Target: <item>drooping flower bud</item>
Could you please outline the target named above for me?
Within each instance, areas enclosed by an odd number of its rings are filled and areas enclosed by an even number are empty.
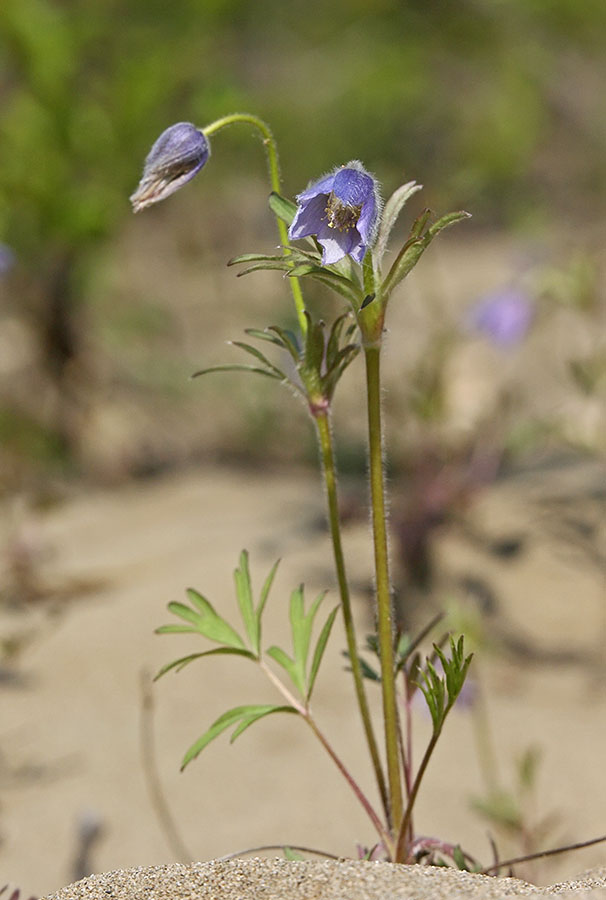
[[[137,189],[130,199],[134,213],[143,209],[170,196],[195,176],[206,163],[210,155],[210,145],[205,135],[191,123],[182,122],[171,126],[163,132],[154,144],[145,161],[143,174]]]
[[[289,230],[289,239],[295,240],[312,235],[316,236],[323,249],[322,264],[327,265],[334,264],[348,254],[360,264],[368,247],[373,241],[376,233],[378,220],[382,204],[377,181],[365,169],[359,161],[354,160],[318,180],[297,197],[298,209]]]

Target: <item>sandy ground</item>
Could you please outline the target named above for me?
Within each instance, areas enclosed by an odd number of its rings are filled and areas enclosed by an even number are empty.
[[[309,595],[333,584],[329,543],[322,529],[323,495],[314,473],[285,474],[205,468],[116,490],[84,493],[31,518],[30,538],[49,551],[40,573],[52,597],[22,610],[3,610],[0,633],[22,651],[6,662],[0,687],[1,718],[0,749],[0,878],[21,886],[25,896],[47,894],[74,880],[83,865],[97,872],[176,860],[152,803],[142,748],[142,672],[154,673],[164,662],[201,647],[190,635],[156,636],[153,628],[168,621],[166,603],[182,599],[184,586],[195,585],[230,618],[236,614],[231,575],[241,548],[248,548],[257,587],[276,557],[282,561],[268,609],[266,640],[286,643],[288,591],[305,579]],[[524,554],[512,560],[491,560],[457,531],[447,530],[436,544],[441,576],[437,591],[446,604],[460,575],[479,574],[497,584],[500,608],[485,624],[485,649],[478,652],[476,672],[487,706],[501,784],[511,786],[515,759],[531,745],[543,752],[528,823],[555,813],[555,824],[542,839],[546,845],[590,838],[606,832],[606,692],[604,688],[604,584],[599,569],[546,526],[537,500],[546,496],[592,495],[604,484],[604,467],[587,465],[519,475],[483,493],[471,511],[476,527],[491,536],[528,531],[533,536]],[[247,661],[210,658],[159,682],[153,688],[154,755],[163,791],[191,860],[205,860],[244,848],[279,842],[324,848],[338,854],[355,855],[355,843],[372,844],[373,831],[332,764],[298,720],[274,717],[252,728],[232,746],[221,737],[181,775],[178,767],[185,748],[226,708],[248,702],[273,702],[275,691]],[[459,842],[487,863],[491,861],[486,822],[470,809],[470,799],[484,790],[472,712],[454,711],[418,804],[416,831]],[[316,687],[316,718],[368,792],[373,790],[341,652],[345,640],[338,624]],[[363,518],[345,529],[345,546],[354,584],[366,585],[371,564],[367,525]],[[531,874],[543,883],[562,880],[606,859],[604,844],[549,863]],[[362,635],[372,619],[362,592],[354,598]],[[421,708],[416,714],[417,759],[428,732],[427,716]],[[98,823],[102,831],[79,862],[79,854]],[[503,651],[512,634],[523,640],[522,649]]]

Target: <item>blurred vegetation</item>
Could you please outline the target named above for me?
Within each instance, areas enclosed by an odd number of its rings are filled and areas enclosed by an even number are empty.
[[[337,0],[333,3],[268,0],[173,0],[2,0],[0,16],[0,241],[13,249],[17,262],[0,287],[0,314],[20,340],[7,339],[16,354],[22,341],[31,352],[10,370],[0,396],[0,426],[4,446],[22,459],[24,442],[44,462],[73,459],[95,375],[90,366],[91,329],[89,312],[93,282],[100,283],[131,215],[127,200],[151,143],[167,125],[183,119],[203,125],[224,113],[248,109],[271,122],[287,165],[285,192],[293,194],[318,173],[357,156],[391,187],[413,177],[429,186],[424,200],[435,208],[463,206],[474,211],[474,227],[535,228],[568,221],[573,228],[603,218],[606,205],[606,99],[602,88],[606,74],[606,3],[594,0],[464,0],[455,4],[410,0]],[[217,138],[206,195],[217,202],[226,180],[250,168],[252,153],[245,130]],[[233,238],[233,215],[228,227],[218,225],[215,241],[229,232],[228,256],[242,249]]]

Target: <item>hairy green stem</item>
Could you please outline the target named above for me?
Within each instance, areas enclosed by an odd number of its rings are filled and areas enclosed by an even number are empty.
[[[369,709],[358,652],[348,583],[342,546],[337,484],[330,419],[328,410],[314,416],[320,449],[323,474],[326,488],[329,524],[333,548],[335,564],[348,650],[357,700],[379,792],[386,817],[389,821],[389,808],[386,784]]]
[[[399,726],[396,699],[393,641],[393,628],[390,586],[385,493],[383,463],[383,441],[381,416],[380,343],[364,346],[367,392],[370,482],[375,568],[377,608],[377,627],[381,666],[383,709],[387,765],[392,827],[398,832],[403,813],[402,792],[399,752]]]
[[[272,191],[281,194],[281,181],[278,154],[276,142],[270,128],[263,120],[251,114],[235,113],[218,119],[203,129],[205,136],[209,137],[220,130],[233,124],[242,123],[252,125],[261,133],[267,156],[270,180]],[[303,336],[307,333],[307,322],[304,314],[305,306],[299,280],[295,277],[288,279],[291,289],[300,328]],[[288,246],[288,230],[284,221],[276,216],[280,238],[285,256],[291,255]]]
[[[413,810],[417,795],[426,769],[442,731],[443,720],[439,728],[434,731],[427,747],[414,781],[408,800],[405,814],[402,820],[397,838],[395,862],[407,862],[408,846],[410,837],[409,833]]]

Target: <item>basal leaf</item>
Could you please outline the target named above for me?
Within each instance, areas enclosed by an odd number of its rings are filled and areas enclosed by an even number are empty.
[[[240,566],[235,570],[234,575],[238,603],[243,622],[251,645],[255,655],[258,656],[259,652],[259,638],[257,620],[254,610],[247,551],[243,550],[240,555]]]
[[[179,671],[192,662],[200,658],[213,655],[238,655],[255,660],[254,654],[247,650],[242,650],[237,648],[225,647],[214,648],[214,649],[189,655],[175,660],[163,666],[153,678],[157,680],[171,670]]]
[[[267,655],[273,658],[277,663],[283,667],[289,676],[292,682],[302,696],[305,696],[305,682],[301,675],[299,670],[295,663],[282,648],[273,645],[267,651]]]
[[[225,645],[241,649],[247,649],[239,635],[215,610],[208,600],[191,587],[187,592],[189,598],[199,611],[196,621],[189,619],[195,624],[199,632],[209,639]],[[173,610],[174,604],[169,604],[169,609]],[[177,604],[183,609],[188,610],[181,604]]]
[[[198,633],[198,629],[192,626],[170,625],[165,625],[159,627],[155,629],[154,633],[159,634],[182,633],[190,632],[191,633]]]
[[[261,632],[262,616],[268,597],[280,560],[277,560],[270,571],[264,583],[261,591],[259,603],[256,610],[257,627],[259,638],[259,645],[261,638]]]
[[[339,606],[332,610],[327,619],[321,632],[315,647],[313,658],[308,680],[307,695],[307,701],[310,699],[322,659]]]
[[[249,707],[249,709],[256,710],[248,715],[242,717],[241,721],[230,737],[230,743],[233,743],[248,727],[266,716],[279,712],[292,713],[298,713],[294,707],[286,705],[277,706],[254,707]]]

